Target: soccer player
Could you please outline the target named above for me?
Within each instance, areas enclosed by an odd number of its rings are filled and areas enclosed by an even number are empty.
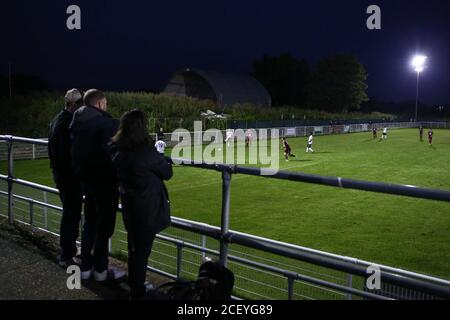
[[[164,152],[166,147],[166,143],[164,141],[160,140],[159,140],[155,143],[155,147],[160,154],[163,155],[164,155]]]
[[[313,134],[311,131],[308,139],[308,141],[306,150],[307,154],[310,150],[313,154],[314,152],[313,148],[312,150],[313,140]]]
[[[428,133],[428,140],[430,145],[432,145],[433,135],[434,134],[432,129],[430,129]]]
[[[284,150],[284,154],[286,161],[289,161],[289,157],[297,157],[293,154],[292,153],[291,148],[286,138],[284,137],[283,136],[282,141]]]
[[[377,129],[375,126],[372,130],[373,134],[373,139],[377,139]]]
[[[387,134],[388,130],[387,127],[384,127],[382,135],[382,139],[385,140],[387,140]]]
[[[422,124],[419,128],[420,140],[422,143],[423,139],[423,129]]]

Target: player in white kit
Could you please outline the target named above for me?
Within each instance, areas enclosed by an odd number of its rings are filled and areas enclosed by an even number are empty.
[[[314,152],[313,148],[312,150],[313,140],[313,134],[314,133],[310,132],[310,136],[309,136],[307,145],[306,150],[307,154],[310,150],[313,154]]]
[[[159,140],[155,143],[155,147],[160,154],[163,155],[164,155],[165,147],[166,147],[166,143],[164,141],[160,140]]]
[[[387,140],[387,135],[388,131],[387,127],[384,127],[382,135],[382,139],[385,140]]]

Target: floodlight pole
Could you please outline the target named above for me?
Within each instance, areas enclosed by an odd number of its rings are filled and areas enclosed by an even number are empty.
[[[416,96],[416,101],[415,118],[415,122],[417,122],[418,118],[418,107],[419,91],[419,83],[420,73],[421,72],[417,71],[417,79]]]

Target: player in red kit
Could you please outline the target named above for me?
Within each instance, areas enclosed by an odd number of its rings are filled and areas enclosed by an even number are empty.
[[[432,145],[433,135],[434,134],[432,129],[430,129],[428,133],[428,140],[430,145]]]
[[[289,157],[297,157],[293,154],[292,153],[291,148],[286,138],[284,137],[283,136],[282,141],[284,150],[284,154],[286,161],[289,161]]]
[[[377,139],[377,129],[375,126],[372,130],[373,134],[373,139]]]
[[[422,143],[423,139],[423,127],[421,126],[419,128],[420,140]]]

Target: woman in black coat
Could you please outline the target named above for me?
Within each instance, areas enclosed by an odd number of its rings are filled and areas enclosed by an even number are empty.
[[[141,110],[132,110],[122,116],[119,130],[112,140],[111,149],[113,162],[117,170],[124,222],[128,235],[128,270],[131,293],[131,299],[138,299],[143,297],[146,291],[145,280],[148,258],[156,235],[170,225],[170,211],[168,195],[163,180],[169,180],[172,176],[172,166],[157,152],[151,139],[148,134],[146,115]]]

